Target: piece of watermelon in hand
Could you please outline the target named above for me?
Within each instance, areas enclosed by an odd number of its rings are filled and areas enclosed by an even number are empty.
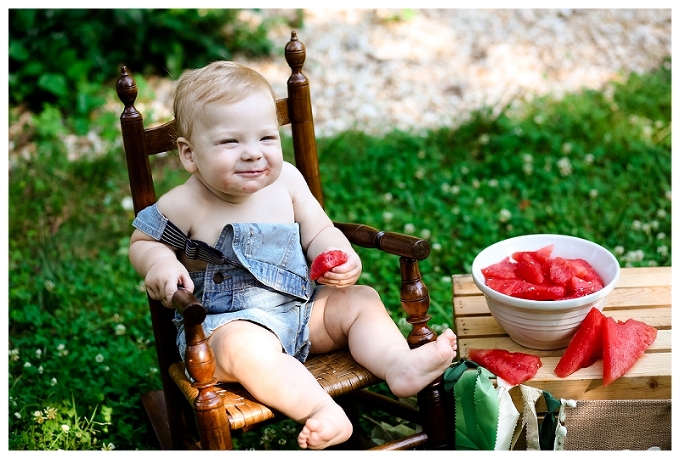
[[[602,357],[603,344],[602,339],[603,328],[606,317],[598,308],[591,308],[578,329],[572,338],[554,370],[555,375],[563,378],[570,375],[581,368],[585,368],[590,366]]]
[[[534,377],[542,365],[541,358],[535,355],[519,352],[510,352],[504,349],[473,349],[468,350],[468,359],[480,365],[488,370],[498,377],[503,379],[514,386],[522,383]]]
[[[630,370],[656,338],[657,329],[645,323],[631,318],[623,322],[618,322],[611,317],[607,317],[603,327],[603,349],[602,353],[603,365],[603,386],[607,386]]]
[[[335,267],[341,265],[346,262],[348,258],[346,253],[340,250],[330,250],[321,253],[313,260],[310,271],[310,279],[315,280],[322,276],[325,273]]]

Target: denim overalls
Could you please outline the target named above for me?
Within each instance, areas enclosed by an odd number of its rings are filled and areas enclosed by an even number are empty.
[[[279,339],[285,352],[304,362],[308,356],[310,344],[308,324],[315,294],[320,286],[315,288],[308,276],[308,265],[300,243],[299,224],[232,223],[224,227],[214,247],[236,263],[230,264],[208,263],[206,271],[189,273],[195,285],[193,293],[208,311],[203,327],[207,338],[218,327],[234,320],[246,320],[259,324],[274,333]],[[153,238],[160,241],[168,220],[154,204],[141,211],[133,222],[133,226]],[[174,322],[178,329],[177,344],[183,359],[186,346],[183,318],[176,312]]]

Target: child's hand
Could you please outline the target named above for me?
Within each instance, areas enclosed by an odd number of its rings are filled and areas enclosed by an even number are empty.
[[[161,258],[152,265],[145,278],[145,285],[150,297],[157,300],[160,300],[165,307],[172,308],[172,297],[180,285],[190,292],[193,292],[194,285],[185,267],[174,257],[168,257],[166,258]]]
[[[347,255],[347,261],[344,263],[333,268],[322,275],[317,280],[319,283],[340,288],[352,285],[357,281],[361,273],[362,269],[361,261],[358,255],[352,250],[342,250]],[[330,247],[326,250],[341,250]]]

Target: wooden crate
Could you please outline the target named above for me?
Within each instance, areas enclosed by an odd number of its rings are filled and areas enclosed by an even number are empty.
[[[558,378],[553,371],[564,350],[541,351],[526,348],[513,342],[491,316],[484,297],[469,274],[453,276],[453,294],[454,328],[458,337],[459,357],[465,357],[469,348],[501,348],[513,352],[525,352],[540,356],[543,364],[536,376],[525,384],[548,391],[557,398],[585,400],[671,399],[671,267],[656,267],[651,268],[622,268],[620,279],[615,289],[607,297],[603,313],[621,321],[632,318],[642,321],[658,329],[657,338],[631,370],[608,386],[602,387],[602,360],[598,361],[590,367],[582,369],[565,378]],[[518,402],[519,392],[513,388],[513,398]]]

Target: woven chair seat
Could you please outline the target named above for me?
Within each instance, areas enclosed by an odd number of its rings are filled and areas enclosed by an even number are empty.
[[[380,379],[375,376],[355,361],[347,350],[311,357],[303,364],[312,373],[324,390],[335,398],[378,383]],[[265,405],[259,403],[242,385],[235,383],[220,383],[215,386],[215,391],[222,396],[227,413],[231,429],[241,429],[274,418],[277,413]],[[198,390],[193,387],[185,372],[184,362],[179,361],[170,366],[169,373],[180,389],[192,404],[198,395]]]

